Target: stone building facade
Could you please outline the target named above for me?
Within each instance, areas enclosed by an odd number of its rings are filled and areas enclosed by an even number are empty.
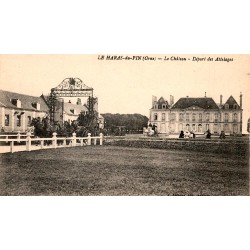
[[[170,95],[170,103],[162,97],[158,99],[153,95],[152,102],[152,107],[150,110],[149,124],[157,126],[158,133],[169,134],[176,134],[181,132],[179,131],[192,131],[198,134],[203,134],[209,129],[212,134],[220,134],[221,130],[228,134],[242,134],[242,94],[240,94],[240,105],[231,95],[224,104],[222,94],[220,97],[220,103],[218,104],[210,97],[201,97],[197,98],[187,97],[181,98],[174,104],[174,97]]]
[[[40,97],[36,97],[17,93],[1,90],[0,91],[0,132],[26,132],[32,130],[31,122],[33,118],[42,118],[49,114],[49,108],[46,101],[46,97],[42,94]],[[71,122],[77,119],[81,112],[87,112],[87,107],[84,103],[83,106],[79,100],[76,104],[64,102],[62,99],[58,99],[56,103],[55,121],[60,122],[61,124],[65,121]],[[99,127],[104,129],[104,118],[98,113],[99,121]],[[95,110],[98,110],[98,103],[94,107]]]
[[[43,98],[37,97],[6,91],[0,90],[0,121],[1,131],[10,132],[18,132],[16,131],[24,132],[30,129],[30,125],[33,118],[39,118],[37,117],[43,118],[49,111],[48,107]]]
[[[59,98],[56,105],[55,116],[55,121],[61,123],[66,121],[70,123],[73,121],[77,120],[78,116],[82,113],[86,114],[88,112],[88,108],[86,104],[86,103],[82,105],[82,102],[80,98],[79,97],[76,103],[76,104],[70,102],[72,101],[66,102],[63,99],[63,98]],[[103,129],[104,127],[104,118],[99,112],[98,114],[98,118],[99,128]],[[93,108],[94,108],[95,111],[98,112],[98,102],[96,102]]]

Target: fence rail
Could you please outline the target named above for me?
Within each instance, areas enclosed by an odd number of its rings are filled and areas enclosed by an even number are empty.
[[[30,151],[40,149],[48,148],[69,147],[83,146],[86,145],[88,146],[94,144],[92,145],[97,145],[98,139],[100,145],[103,145],[103,141],[104,137],[102,133],[101,132],[100,136],[91,137],[91,135],[89,132],[87,137],[76,137],[76,133],[72,133],[72,137],[57,137],[57,133],[54,132],[52,138],[37,138],[31,137],[31,133],[27,133],[26,138],[22,139],[21,136],[17,136],[15,139],[11,138],[0,139],[0,142],[4,142],[10,145],[4,146],[1,147],[9,147],[9,150],[8,150],[4,152],[9,152],[13,153],[17,151]],[[20,149],[20,143],[25,141],[25,145],[21,148],[23,150],[18,150]],[[15,145],[15,143],[17,144],[19,145]],[[0,153],[2,153],[1,151],[0,149]]]

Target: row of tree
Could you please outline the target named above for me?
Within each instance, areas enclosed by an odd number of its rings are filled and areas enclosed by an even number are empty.
[[[121,134],[128,133],[135,133],[142,132],[143,128],[147,126],[148,122],[148,118],[147,117],[140,114],[115,114],[107,113],[101,115],[104,117],[105,123],[105,128],[107,132],[112,134],[113,133],[115,134],[120,132]]]
[[[123,135],[127,133],[138,133],[142,132],[143,128],[147,126],[148,121],[148,117],[138,114],[112,114],[108,113],[106,114],[102,114],[105,120],[105,129],[99,129],[98,118],[98,113],[94,111],[95,112],[82,113],[79,115],[77,120],[70,123],[65,121],[63,125],[56,123],[52,123],[49,115],[43,118],[33,118],[31,125],[34,126],[34,132],[35,136],[42,137],[51,137],[53,132],[57,132],[58,136],[69,137],[71,136],[74,131],[78,136],[87,136],[88,132],[94,135],[99,135],[101,132],[105,135]]]

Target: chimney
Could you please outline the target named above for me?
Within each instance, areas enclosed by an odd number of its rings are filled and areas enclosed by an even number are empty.
[[[174,103],[174,96],[170,95],[170,105],[171,107]]]
[[[222,106],[222,100],[223,96],[221,94],[220,96],[220,106]]]
[[[242,93],[240,91],[240,107],[242,110]]]
[[[155,105],[157,101],[157,97],[156,96],[152,96],[152,107],[154,107],[154,105]]]

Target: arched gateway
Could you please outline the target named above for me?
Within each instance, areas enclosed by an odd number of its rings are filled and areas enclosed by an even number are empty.
[[[88,105],[89,113],[92,114],[94,110],[94,103],[96,102],[96,98],[93,97],[93,88],[89,87],[85,84],[84,84],[82,80],[78,78],[66,78],[56,87],[51,89],[51,90],[50,94],[48,98],[48,103],[50,111],[50,119],[53,124],[55,120],[55,113],[56,107],[58,100],[58,98],[65,97],[88,97]],[[63,104],[62,107],[63,109]]]
[[[84,84],[82,80],[78,78],[66,78],[56,87],[51,89],[51,93],[53,92],[56,96],[61,97],[89,97],[89,96],[93,97],[93,88],[89,87],[88,86]]]

